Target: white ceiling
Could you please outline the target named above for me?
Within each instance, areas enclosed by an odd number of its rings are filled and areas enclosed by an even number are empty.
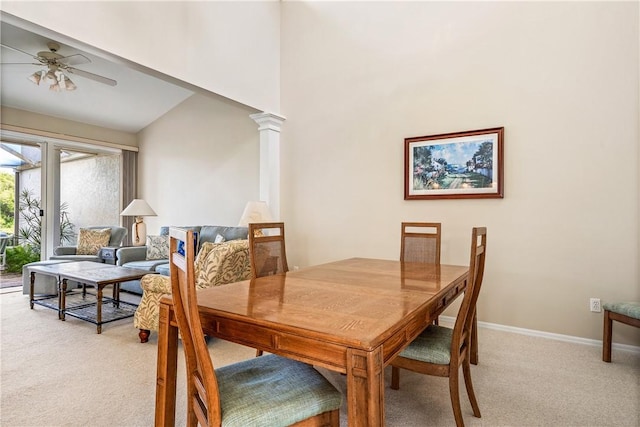
[[[74,66],[81,70],[104,76],[117,81],[117,85],[113,87],[73,74],[68,74],[78,88],[74,91],[53,92],[49,90],[48,84],[36,85],[27,79],[32,73],[45,68],[40,65],[0,65],[0,103],[4,106],[127,132],[136,133],[192,95],[192,91],[88,52],[66,45],[59,39],[52,39],[0,21],[0,39],[1,43],[35,55],[39,52],[48,50],[47,45],[48,41],[55,41],[61,46],[57,53],[66,56],[80,53],[90,59],[91,63]],[[2,47],[0,51],[0,62],[4,64],[10,62],[32,62],[32,58],[24,54]]]

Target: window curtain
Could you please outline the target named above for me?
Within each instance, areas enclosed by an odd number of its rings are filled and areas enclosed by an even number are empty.
[[[136,199],[137,193],[137,152],[124,150],[122,152],[122,165],[123,169],[122,174],[123,179],[122,190],[122,209],[126,208],[132,200]],[[123,246],[132,246],[131,228],[136,218],[129,216],[122,216],[121,219],[122,226],[127,229],[127,236],[123,242]]]

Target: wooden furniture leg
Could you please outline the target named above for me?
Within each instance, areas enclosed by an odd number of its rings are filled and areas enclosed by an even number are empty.
[[[616,312],[605,309],[604,312],[603,344],[603,361],[607,362],[611,362],[612,348],[612,331],[613,321],[615,321],[632,326],[640,328],[640,319]]]
[[[607,362],[611,362],[612,333],[612,321],[609,310],[604,310],[604,316],[603,339],[603,361]]]
[[[177,363],[178,341],[178,328],[170,325],[170,306],[162,301],[160,305],[158,340],[157,373],[156,393],[155,427],[172,427],[175,425],[176,383]]]
[[[58,309],[59,315],[59,319],[63,321],[65,320],[66,301],[67,279],[61,279],[63,280],[58,279],[59,304]]]
[[[101,334],[102,328],[102,313],[103,287],[99,285],[97,287],[97,318],[96,316],[97,322],[97,334]]]
[[[348,426],[374,427],[384,425],[384,376],[383,357],[381,347],[369,352],[351,349],[347,350],[347,398]]]
[[[148,341],[150,334],[150,330],[144,329],[140,329],[138,334],[140,339],[141,344],[142,343],[144,343],[148,342]]]
[[[33,309],[34,307],[34,292],[35,276],[35,272],[31,272],[30,275],[30,292],[29,290],[30,298],[30,309]]]
[[[471,346],[470,363],[476,365],[478,364],[478,349],[477,316],[476,312],[474,311],[472,327]]]

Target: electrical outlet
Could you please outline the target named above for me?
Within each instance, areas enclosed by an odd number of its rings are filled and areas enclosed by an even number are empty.
[[[590,298],[590,311],[593,312],[601,312],[601,302],[599,298]]]

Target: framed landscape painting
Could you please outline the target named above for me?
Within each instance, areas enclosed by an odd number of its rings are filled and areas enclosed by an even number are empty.
[[[405,138],[405,200],[418,199],[492,198],[503,198],[503,141],[504,127],[410,138]]]

